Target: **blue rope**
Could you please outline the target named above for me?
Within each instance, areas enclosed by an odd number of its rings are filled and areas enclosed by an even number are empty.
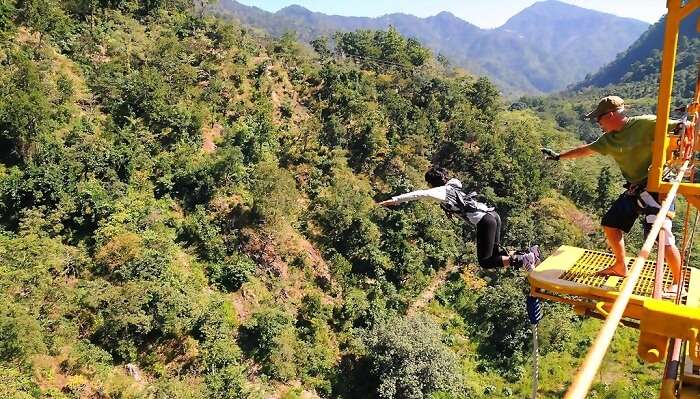
[[[541,299],[533,296],[528,296],[526,302],[526,307],[530,324],[535,325],[539,323],[543,316],[543,307]]]
[[[543,305],[541,299],[533,296],[528,296],[526,300],[526,307],[532,331],[533,345],[533,373],[532,393],[531,398],[536,399],[538,387],[539,367],[539,360],[538,341],[537,326],[539,322],[543,317]]]

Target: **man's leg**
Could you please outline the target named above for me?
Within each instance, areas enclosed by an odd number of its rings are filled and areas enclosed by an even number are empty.
[[[626,193],[622,193],[613,203],[610,208],[603,217],[601,223],[603,227],[607,242],[609,247],[615,256],[615,261],[613,265],[598,272],[597,274],[603,276],[615,276],[624,277],[627,273],[627,268],[625,260],[624,232],[629,232],[638,216],[638,211],[635,197]]]
[[[672,231],[672,219],[667,219],[662,226],[662,231],[664,231],[664,242],[660,243],[657,236],[657,245],[664,245],[665,262],[669,265],[672,275],[672,286],[668,288],[671,292],[675,292],[679,286],[682,278],[681,263],[681,256],[679,250],[675,244],[675,238]],[[645,218],[643,226],[644,230],[644,237],[646,238],[650,231],[656,219],[655,214],[658,210],[663,197],[658,193],[651,193],[645,192],[640,194],[640,198],[650,210],[646,211],[647,215]],[[672,203],[669,210],[675,213],[675,203]]]
[[[627,275],[627,268],[625,258],[626,254],[625,251],[623,230],[617,228],[605,226],[603,226],[607,242],[615,257],[615,263],[611,266],[597,272],[598,275],[607,276],[618,276],[623,277]]]
[[[675,244],[675,238],[672,232],[672,224],[671,220],[666,220],[662,228],[664,232],[664,240],[663,244],[665,249],[664,253],[665,255],[665,260],[671,270],[672,276],[672,286],[666,290],[673,293],[677,292],[679,286],[682,278],[681,259],[680,251]],[[644,233],[645,231],[645,237],[651,229],[653,222],[645,220]],[[657,245],[660,245],[659,241],[657,236]]]
[[[675,245],[665,245],[665,259],[671,270],[673,279],[673,284],[680,284],[682,275],[681,270],[681,258],[680,253],[678,249]]]

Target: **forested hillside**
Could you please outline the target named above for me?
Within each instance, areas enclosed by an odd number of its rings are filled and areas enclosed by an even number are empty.
[[[592,86],[597,87],[602,87],[610,85],[625,84],[629,86],[639,86],[654,87],[658,79],[665,27],[664,23],[665,17],[653,25],[623,53],[619,54],[615,60],[594,74],[589,75],[581,82],[573,86],[574,89],[580,89]],[[700,12],[696,11],[683,20],[680,26],[676,67],[676,87],[674,91],[674,95],[690,98],[695,87],[698,59],[700,52],[700,34],[697,28],[697,22],[700,17]]]
[[[206,6],[209,12],[258,28],[278,37],[293,31],[302,41],[307,42],[323,36],[331,37],[335,31],[345,32],[363,29],[384,30],[392,27],[405,36],[419,40],[423,45],[446,57],[455,65],[463,67],[472,72],[487,75],[506,95],[538,94],[558,91],[596,71],[633,43],[648,26],[645,22],[586,9],[556,0],[538,1],[512,17],[503,25],[494,29],[482,29],[447,12],[425,18],[399,13],[388,14],[377,18],[337,16],[310,11],[300,6],[292,5],[272,13],[231,0],[218,0]]]
[[[580,142],[569,131],[527,109],[509,108],[488,79],[464,75],[436,61],[426,47],[391,30],[339,34],[339,47],[386,61],[353,62],[334,55],[322,40],[314,42],[314,52],[288,35],[275,40],[199,13],[189,2],[0,0],[0,319],[0,397],[17,398],[499,398],[528,396],[530,387],[530,334],[524,306],[525,281],[521,270],[482,272],[474,264],[473,228],[448,219],[437,205],[417,202],[390,210],[376,206],[376,201],[425,185],[422,175],[431,163],[448,167],[468,188],[480,191],[504,218],[504,243],[513,248],[538,242],[547,254],[562,243],[604,249],[596,219],[604,204],[617,194],[618,176],[597,159],[553,165],[540,159],[540,146],[565,147]],[[567,307],[548,304],[541,326],[541,398],[560,397],[588,347],[599,322],[578,317]],[[655,398],[661,371],[636,360],[636,331],[622,329],[592,389],[599,398]],[[426,307],[411,307],[437,273],[458,266]]]

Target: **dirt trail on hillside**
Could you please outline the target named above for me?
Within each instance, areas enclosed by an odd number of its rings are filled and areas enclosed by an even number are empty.
[[[430,283],[426,288],[409,307],[406,314],[409,316],[413,315],[427,305],[434,297],[438,289],[444,284],[446,279],[451,273],[458,272],[463,265],[457,262],[456,263],[438,271]]]
[[[203,143],[202,148],[205,153],[213,153],[217,147],[215,141],[222,136],[223,127],[220,123],[215,123],[211,126],[207,126],[202,129],[203,137]]]

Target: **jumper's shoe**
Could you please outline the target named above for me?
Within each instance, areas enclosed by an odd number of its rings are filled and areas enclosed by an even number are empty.
[[[541,262],[541,254],[539,250],[539,245],[534,245],[529,248],[529,251],[534,254],[535,258],[535,264],[533,268],[538,266]]]
[[[679,284],[672,284],[668,289],[663,291],[661,295],[663,299],[676,299],[679,288]],[[680,296],[681,298],[685,298],[687,296],[687,292],[684,286],[681,291],[681,295]]]
[[[510,262],[512,266],[517,267],[522,267],[526,272],[530,272],[540,263],[538,255],[540,251],[537,251],[537,254],[530,250],[524,251],[518,251],[510,257]]]
[[[539,258],[532,252],[528,252],[524,255],[523,264],[523,268],[526,272],[530,272],[535,269],[535,268],[539,263]]]

